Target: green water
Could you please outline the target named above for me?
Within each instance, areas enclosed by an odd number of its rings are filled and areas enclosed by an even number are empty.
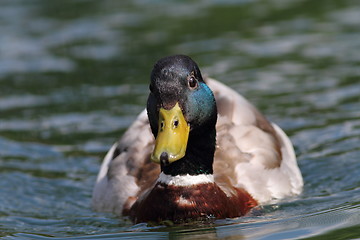
[[[338,0],[318,1],[293,0],[225,1],[175,1],[157,0],[87,1],[5,0],[0,3],[0,234],[3,239],[268,239],[349,239],[360,238],[360,24],[360,5],[355,1]],[[90,205],[92,188],[103,156],[145,106],[147,95],[149,74],[155,61],[161,57],[179,53],[189,55],[198,62],[203,73],[226,83],[254,103],[258,108],[287,132],[294,143],[305,184],[303,195],[264,207],[264,213],[260,216],[218,221],[212,225],[175,226],[149,227],[143,224],[134,225],[111,214],[98,213],[91,210]]]

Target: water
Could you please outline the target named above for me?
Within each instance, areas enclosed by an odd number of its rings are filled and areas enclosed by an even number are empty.
[[[184,239],[289,239],[293,238],[334,239],[347,239],[360,238],[360,50],[360,6],[354,1],[339,0],[327,1],[284,0],[232,1],[148,1],[144,0],[126,1],[84,1],[6,0],[1,2],[0,14],[0,236],[4,239]],[[198,62],[204,73],[220,80],[244,95],[272,120],[279,124],[290,136],[294,144],[305,183],[303,195],[266,206],[261,216],[218,221],[211,225],[173,226],[150,227],[143,224],[134,225],[125,219],[118,219],[115,215],[93,212],[90,207],[91,193],[102,157],[114,141],[119,137],[145,106],[150,71],[156,59],[176,53],[188,54]]]

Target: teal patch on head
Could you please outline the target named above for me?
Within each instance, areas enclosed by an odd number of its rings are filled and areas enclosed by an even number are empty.
[[[189,120],[195,124],[200,124],[206,122],[206,120],[211,118],[215,113],[216,115],[216,105],[214,96],[211,90],[205,83],[201,82],[199,82],[199,87],[195,90],[190,92],[188,96],[187,113],[188,120]]]

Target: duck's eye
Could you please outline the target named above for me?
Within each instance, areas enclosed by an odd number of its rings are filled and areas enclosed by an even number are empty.
[[[192,76],[190,77],[189,77],[188,81],[188,85],[190,89],[195,89],[198,85],[197,80]]]

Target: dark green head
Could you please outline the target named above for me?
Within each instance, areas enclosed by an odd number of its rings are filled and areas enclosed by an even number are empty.
[[[212,92],[209,87],[205,84],[198,66],[190,57],[183,55],[175,55],[160,59],[155,65],[151,73],[150,92],[147,108],[152,129],[155,137],[158,131],[158,117],[159,109],[162,108],[169,110],[178,103],[183,112],[186,121],[190,124],[191,130],[196,129],[210,123],[215,125],[217,116],[216,102]]]
[[[165,139],[167,147],[162,145],[157,151],[155,146],[155,153],[151,156],[155,162],[161,162],[163,167],[168,165],[172,165],[185,158],[200,158],[196,155],[206,155],[207,161],[211,161],[212,164],[215,145],[215,128],[217,117],[217,111],[215,99],[213,94],[209,87],[205,84],[198,66],[190,57],[182,55],[176,55],[160,59],[155,65],[151,73],[150,92],[148,99],[147,106],[148,115],[152,131],[157,141],[156,145],[158,145],[158,138]],[[178,127],[180,118],[184,118],[189,130],[185,145],[186,154],[177,153],[178,150],[167,150],[172,143],[167,136],[173,136],[177,137],[176,133],[173,135],[165,129],[166,125],[173,127],[169,131]],[[173,112],[179,107],[179,113],[171,113],[170,120],[166,120],[164,116]],[[210,151],[211,157],[201,151]],[[189,161],[196,161],[200,160],[189,159]]]

